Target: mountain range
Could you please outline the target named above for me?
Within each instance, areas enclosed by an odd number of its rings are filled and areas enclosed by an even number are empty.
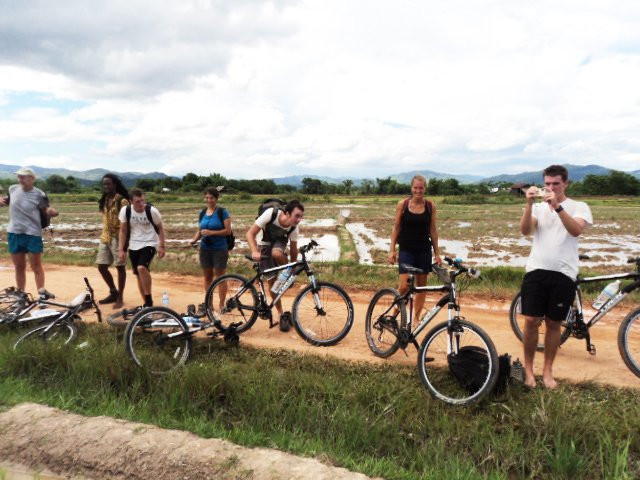
[[[484,182],[506,182],[541,183],[541,174],[540,170],[509,174],[504,174],[488,177],[483,177],[475,175],[457,175],[425,170],[417,170],[388,176],[400,183],[409,183],[415,174],[421,174],[430,179],[443,179],[454,178],[464,184]],[[84,185],[90,185],[101,179],[104,174],[111,171],[101,168],[79,171],[62,168],[53,168],[32,166],[35,173],[42,178],[55,174],[65,177],[72,176],[76,178]],[[287,184],[294,185],[298,187],[302,185],[302,180],[307,177],[334,184],[341,183],[346,180],[351,180],[355,186],[360,186],[364,178],[348,177],[334,177],[311,175],[295,175],[286,177],[272,178],[277,185]],[[574,165],[566,164],[570,179],[574,181],[582,180],[586,175],[607,175],[611,169],[597,165]],[[138,178],[150,178],[155,179],[169,177],[165,174],[160,172],[114,172],[122,177],[125,184],[129,186],[133,185]],[[0,164],[0,178],[13,178],[20,166]],[[640,179],[640,170],[626,172]]]

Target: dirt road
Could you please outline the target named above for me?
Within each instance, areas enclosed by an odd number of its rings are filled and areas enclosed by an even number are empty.
[[[560,349],[555,365],[556,377],[574,382],[590,381],[619,386],[640,388],[640,379],[629,371],[620,357],[617,346],[617,335],[619,323],[630,310],[630,306],[623,305],[610,313],[592,330],[592,341],[597,347],[597,356],[591,356],[585,351],[585,342],[570,338]],[[277,328],[269,329],[266,321],[258,319],[253,328],[241,336],[241,342],[256,346],[272,348],[283,348],[320,356],[331,356],[351,361],[379,363],[390,362],[412,365],[416,363],[416,350],[409,346],[406,356],[401,350],[386,360],[374,357],[367,345],[364,333],[364,319],[368,303],[373,293],[369,291],[349,290],[355,309],[355,323],[349,335],[337,346],[324,348],[310,346],[299,337],[293,329],[287,333],[280,332]],[[499,300],[467,295],[462,299],[463,315],[478,324],[489,333],[500,353],[509,353],[514,357],[522,357],[522,346],[510,329],[508,319],[509,299]],[[105,285],[95,268],[46,265],[46,287],[62,299],[71,299],[84,288],[82,277],[88,277],[100,299],[108,293]],[[154,300],[159,304],[164,289],[170,294],[170,307],[180,312],[184,311],[187,304],[202,302],[204,295],[201,277],[179,276],[163,273],[153,273]],[[128,283],[125,299],[127,307],[141,304],[133,276],[128,272]],[[0,265],[0,287],[14,284],[13,267],[6,263]],[[285,298],[285,307],[289,306],[297,291],[294,286]],[[34,293],[33,275],[28,271],[27,289]],[[542,355],[536,357],[537,373],[541,373]],[[446,311],[442,311],[434,322],[446,320]],[[111,313],[111,307],[107,306],[102,310],[105,315]],[[432,301],[436,297],[427,297],[427,302]]]

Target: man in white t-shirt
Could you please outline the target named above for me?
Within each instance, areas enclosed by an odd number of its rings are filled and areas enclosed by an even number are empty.
[[[156,253],[161,259],[165,254],[165,234],[160,213],[155,207],[145,202],[144,192],[136,188],[129,192],[131,204],[121,208],[118,216],[120,223],[118,256],[120,263],[124,261],[127,247],[134,275],[136,276],[139,290],[144,302],[144,307],[153,306],[152,293],[152,281],[150,271],[150,264]]]
[[[525,318],[524,339],[525,385],[533,388],[536,384],[533,369],[533,362],[538,341],[538,328],[545,321],[543,382],[546,388],[554,388],[558,385],[553,376],[552,369],[554,359],[560,344],[561,321],[565,319],[574,300],[575,294],[575,282],[578,272],[578,237],[586,227],[593,223],[592,214],[586,203],[575,201],[566,197],[565,191],[569,184],[567,169],[560,165],[552,165],[543,171],[544,189],[543,193],[535,186],[530,187],[525,194],[527,202],[520,223],[520,230],[523,235],[533,234],[532,248],[526,266],[526,271],[521,290],[522,312]],[[541,203],[533,204],[542,193]]]
[[[251,256],[256,262],[260,262],[263,270],[286,264],[287,258],[285,251],[288,242],[289,244],[290,262],[296,262],[298,254],[297,244],[299,233],[298,225],[304,216],[304,206],[297,200],[291,200],[286,205],[283,211],[275,207],[268,208],[258,217],[247,232],[246,236],[251,252]],[[290,312],[284,312],[280,300],[275,305],[280,317],[279,325],[281,331],[288,331],[291,325]],[[269,279],[269,285],[271,288],[275,280],[275,276]],[[271,296],[275,297],[270,288]]]

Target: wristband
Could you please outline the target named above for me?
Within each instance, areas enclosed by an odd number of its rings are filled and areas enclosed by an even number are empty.
[[[564,210],[563,206],[561,205],[558,206],[558,207],[554,209],[556,213],[559,213]]]

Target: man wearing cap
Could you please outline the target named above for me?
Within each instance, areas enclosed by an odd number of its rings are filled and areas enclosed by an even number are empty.
[[[58,212],[50,206],[46,194],[34,186],[36,176],[32,168],[24,167],[16,172],[18,184],[9,186],[8,196],[0,198],[0,206],[10,206],[10,220],[8,228],[8,246],[15,269],[16,287],[24,292],[26,284],[26,257],[28,253],[31,267],[35,277],[36,286],[40,295],[45,297],[50,294],[44,289],[45,277],[41,259],[43,250],[42,231],[43,219],[57,216]]]

